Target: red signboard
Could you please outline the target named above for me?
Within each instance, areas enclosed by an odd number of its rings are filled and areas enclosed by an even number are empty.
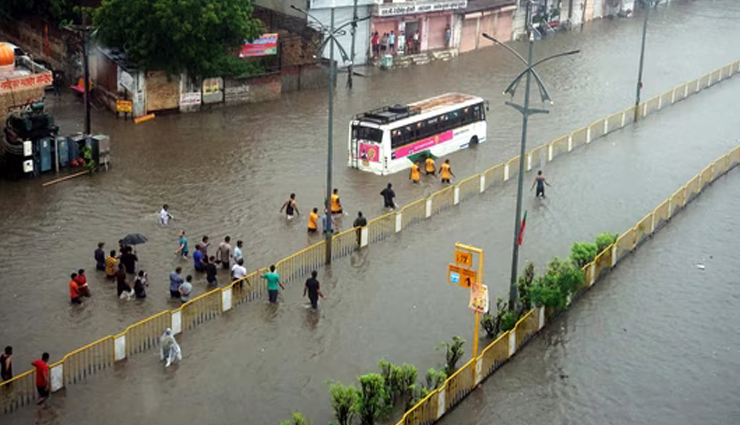
[[[245,41],[239,54],[239,58],[272,55],[277,55],[277,47],[278,33],[271,33],[269,34],[264,34],[250,43]]]

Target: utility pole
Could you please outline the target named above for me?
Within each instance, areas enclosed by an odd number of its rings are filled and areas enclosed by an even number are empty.
[[[90,89],[89,61],[88,48],[88,36],[89,28],[87,28],[82,31],[82,36],[84,68],[84,85],[85,107],[85,135],[90,137],[91,131],[91,112]]]
[[[350,89],[354,88],[353,87],[353,74],[355,55],[355,49],[357,26],[357,20],[358,0],[354,0],[353,5],[353,17],[351,33],[351,46],[350,61],[348,71],[348,77],[347,84]]]
[[[331,208],[332,182],[333,142],[333,105],[334,89],[336,78],[336,65],[334,62],[334,50],[336,45],[344,62],[349,60],[346,50],[342,46],[336,38],[337,34],[342,35],[346,34],[344,28],[349,25],[355,26],[358,22],[366,20],[370,18],[370,16],[353,20],[343,24],[335,29],[335,8],[332,7],[330,11],[330,26],[328,28],[307,11],[291,4],[291,8],[304,14],[314,20],[318,25],[325,38],[319,46],[317,50],[317,57],[320,62],[323,57],[323,51],[327,44],[330,50],[329,55],[329,99],[328,122],[327,151],[327,161],[326,194],[325,205],[327,217],[327,226],[325,230],[325,239],[326,243],[325,252],[326,253],[325,260],[326,264],[331,263],[332,251],[332,231]]]
[[[329,92],[328,129],[327,163],[326,202],[327,228],[325,229],[326,246],[325,252],[326,254],[325,263],[330,265],[332,256],[332,219],[331,215],[332,175],[333,147],[333,102],[335,78],[334,51],[334,36],[335,10],[332,6],[330,18],[330,34],[332,34],[329,41],[330,54],[329,55],[329,71],[330,75]]]
[[[651,6],[648,1],[642,3],[645,5],[644,12],[644,18],[642,34],[641,50],[639,62],[638,79],[636,89],[636,96],[634,116],[635,123],[639,118],[639,108],[640,102],[641,92],[643,85],[642,81],[644,60],[645,47],[646,43],[646,34],[648,22],[649,13]]]
[[[528,44],[528,56],[526,60],[518,53],[510,47],[498,40],[484,33],[483,36],[502,46],[518,57],[527,67],[510,84],[504,93],[509,94],[513,97],[522,77],[525,77],[525,93],[523,106],[518,105],[511,102],[505,102],[506,105],[512,107],[522,114],[522,135],[520,151],[515,224],[513,243],[512,262],[509,301],[509,310],[513,311],[516,307],[517,293],[516,281],[517,281],[519,245],[519,236],[521,227],[521,216],[523,189],[523,182],[526,160],[526,145],[528,121],[530,115],[539,114],[546,114],[550,111],[539,109],[529,108],[531,81],[533,76],[538,86],[542,101],[552,102],[548,92],[534,68],[542,63],[561,56],[577,54],[579,50],[555,54],[533,63],[533,54],[534,36],[531,25],[527,25]],[[531,1],[528,5],[527,14],[531,12]]]

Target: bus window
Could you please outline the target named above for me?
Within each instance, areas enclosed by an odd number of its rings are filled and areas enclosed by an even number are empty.
[[[475,105],[473,108],[473,121],[476,122],[481,120],[480,107],[479,105]]]
[[[353,136],[357,139],[377,143],[381,143],[383,131],[379,129],[361,126],[353,126]]]

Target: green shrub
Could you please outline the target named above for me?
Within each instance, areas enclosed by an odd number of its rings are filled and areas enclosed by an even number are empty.
[[[381,374],[374,373],[359,376],[360,390],[357,405],[357,411],[362,425],[374,425],[376,421],[380,419],[384,411],[387,396],[385,393],[385,382]]]
[[[533,263],[529,262],[524,268],[517,281],[517,286],[519,297],[519,301],[522,311],[529,311],[531,308],[531,298],[529,293],[535,277],[535,268]]]
[[[401,389],[401,395],[405,403],[405,411],[413,407],[414,397],[414,391],[418,375],[418,372],[415,366],[407,363],[403,363],[400,369],[401,371],[400,383]]]
[[[514,328],[519,317],[516,312],[510,311],[506,311],[503,315],[501,319],[501,332],[506,332]]]
[[[610,245],[615,242],[619,235],[617,234],[605,233],[601,233],[596,237],[597,255],[599,254]]]
[[[454,336],[452,344],[442,342],[436,349],[445,348],[446,352],[446,364],[444,368],[444,371],[447,376],[451,376],[457,369],[457,363],[462,357],[464,353],[463,345],[465,344],[465,340],[458,336]]]
[[[425,377],[426,385],[426,390],[432,391],[442,386],[447,378],[446,372],[442,371],[438,371],[434,368],[430,368],[427,372]]]
[[[350,425],[355,417],[359,398],[359,391],[351,385],[346,386],[338,382],[329,382],[329,386],[331,398],[331,404],[334,411],[334,415],[338,425]]]
[[[556,309],[564,309],[567,305],[568,297],[576,291],[580,287],[583,282],[583,275],[580,269],[570,261],[559,260],[556,256],[548,265],[547,273],[543,276],[539,276],[536,278],[532,288],[532,301],[536,307],[544,306]]]
[[[281,425],[311,425],[310,421],[304,417],[304,415],[298,412],[293,412],[290,420],[284,421],[281,422]]]
[[[593,261],[597,254],[597,246],[598,245],[584,242],[576,242],[572,244],[570,258],[579,268],[585,267],[584,266]]]

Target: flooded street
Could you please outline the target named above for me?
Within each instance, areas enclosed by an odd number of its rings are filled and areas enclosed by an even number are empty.
[[[244,240],[247,268],[264,267],[318,240],[306,236],[304,216],[288,224],[277,212],[289,192],[296,192],[301,212],[320,205],[325,192],[326,92],[286,94],[280,102],[162,117],[137,126],[100,111],[93,115],[93,131],[112,135],[114,168],[110,172],[41,189],[40,182],[0,182],[3,215],[0,224],[0,281],[4,290],[0,302],[0,343],[14,345],[17,373],[44,349],[56,360],[65,353],[178,303],[169,305],[167,274],[179,264],[190,274],[193,265],[174,256],[179,228],[186,229],[192,250],[202,234],[211,235],[212,252],[225,235]],[[298,409],[320,424],[331,420],[326,379],[337,379],[349,384],[359,374],[374,371],[379,358],[416,364],[421,371],[442,361],[443,354],[433,348],[456,333],[469,340],[472,316],[466,308],[467,294],[446,286],[443,271],[457,239],[487,249],[486,280],[494,296],[506,296],[516,188],[512,181],[332,266],[318,275],[330,298],[317,316],[304,308],[300,287],[293,282],[276,310],[259,302],[241,308],[181,336],[185,360],[177,370],[160,371],[154,351],[137,356],[108,372],[61,392],[46,409],[27,408],[1,421],[93,424],[104,414],[120,423],[276,423]],[[530,215],[522,258],[542,264],[553,255],[566,256],[572,241],[591,239],[597,232],[625,230],[706,165],[736,145],[740,127],[736,114],[740,80],[735,77],[546,166],[545,172],[553,185],[546,202],[524,201]],[[459,180],[518,154],[521,116],[503,105],[502,91],[521,68],[503,49],[489,48],[445,62],[387,72],[370,71],[370,78],[355,80],[355,91],[345,91],[341,75],[335,107],[334,183],[351,218],[360,209],[370,218],[381,214],[380,188],[392,181],[401,205],[442,188],[431,180],[413,188],[404,172],[386,179],[346,168],[347,123],[353,114],[391,103],[408,102],[450,91],[477,94],[491,101],[487,143],[449,157]],[[604,20],[535,44],[539,55],[578,48],[582,54],[546,65],[540,71],[555,101],[551,114],[531,119],[529,144],[535,147],[633,103],[641,23],[639,16],[629,20]],[[739,58],[733,38],[734,22],[686,13],[705,2],[675,2],[651,15],[643,100]],[[135,232],[147,235],[150,241],[137,249],[142,268],[149,272],[151,284],[146,301],[118,302],[113,284],[94,271],[93,252],[99,240],[112,250],[123,235]],[[66,97],[49,103],[63,134],[80,130],[83,110],[78,101]],[[93,296],[80,308],[69,307],[67,282],[70,272],[88,268]],[[175,219],[166,229],[157,225],[156,212],[167,202]],[[713,308],[703,300],[682,300],[687,308]],[[537,350],[548,338],[541,338],[514,362]],[[513,378],[526,383],[528,371],[522,368]],[[205,292],[205,283],[198,275],[194,292]],[[641,276],[659,272],[646,265]],[[726,197],[712,196],[716,204]]]
[[[740,421],[740,409],[736,402],[740,396],[740,342],[734,325],[739,319],[737,244],[740,230],[735,223],[740,202],[740,169],[735,169],[682,212],[667,226],[591,290],[568,312],[550,326],[534,341],[441,421],[442,425],[527,424],[594,424],[598,423],[665,424],[731,424]]]

